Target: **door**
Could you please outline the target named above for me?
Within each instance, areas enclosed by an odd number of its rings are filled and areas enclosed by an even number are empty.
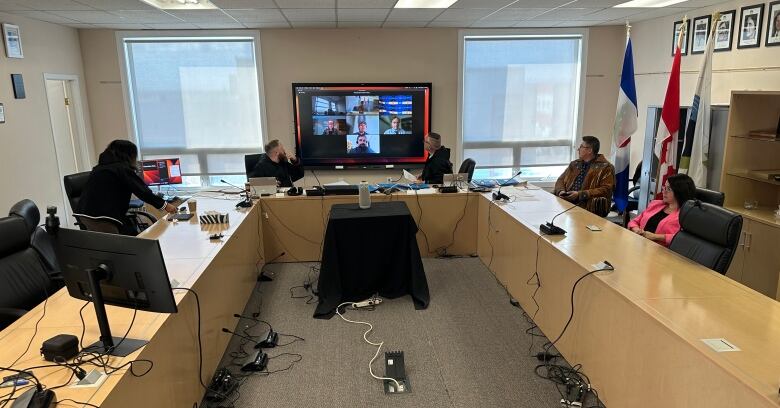
[[[743,277],[743,268],[745,253],[745,245],[751,221],[748,219],[744,218],[742,230],[740,233],[739,241],[737,246],[729,268],[727,271],[726,276],[736,281],[744,284]]]
[[[780,273],[780,252],[777,245],[780,240],[780,228],[773,227],[757,221],[751,221],[744,248],[745,252],[743,275],[743,281],[745,285],[772,298],[776,297],[778,285],[778,277]]]
[[[86,153],[86,147],[83,132],[79,127],[79,123],[83,123],[77,115],[79,114],[75,108],[76,99],[74,97],[75,81],[71,79],[54,79],[46,77],[45,83],[51,123],[52,133],[57,159],[63,206],[59,211],[61,224],[65,226],[73,226],[72,212],[62,182],[64,176],[89,169],[88,157]]]

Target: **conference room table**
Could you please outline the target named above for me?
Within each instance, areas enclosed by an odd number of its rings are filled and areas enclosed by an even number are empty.
[[[418,226],[417,243],[423,258],[445,254],[478,256],[496,278],[521,305],[548,338],[556,338],[569,316],[572,287],[575,281],[595,268],[594,264],[607,260],[616,269],[592,274],[581,281],[574,295],[574,318],[556,347],[569,363],[581,365],[607,407],[780,407],[780,303],[580,208],[574,208],[557,217],[554,223],[568,231],[564,236],[540,235],[539,226],[572,205],[534,186],[527,188],[504,188],[511,202],[495,203],[488,194],[466,192],[447,194],[425,191],[371,196],[376,201],[405,201]],[[262,197],[249,209],[234,209],[235,200],[197,195],[198,211],[214,210],[230,213],[230,226],[200,226],[196,219],[175,224],[161,219],[141,236],[159,240],[171,280],[178,286],[194,289],[200,297],[203,352],[202,379],[208,383],[230,340],[220,327],[235,327],[233,314],[241,311],[252,292],[259,270],[265,262],[318,262],[330,205],[357,202],[357,196],[298,197],[282,196]],[[150,340],[148,345],[126,358],[111,360],[116,366],[136,358],[154,360],[154,369],[138,379],[123,368],[95,387],[77,388],[66,386],[56,390],[59,399],[68,398],[105,407],[190,407],[205,394],[198,378],[197,312],[192,292],[174,290],[180,313],[168,315],[139,312],[129,336]],[[81,334],[78,310],[85,303],[71,298],[62,289],[50,298],[31,347],[14,367],[20,368],[43,364],[38,349],[42,341],[59,333]],[[9,364],[25,350],[44,308],[40,305],[0,333],[0,366]],[[34,370],[48,387],[67,383],[69,370],[58,367]],[[107,306],[113,332],[124,332],[132,319],[133,311]],[[99,334],[91,305],[85,309],[86,341],[94,340]],[[703,339],[722,339],[739,350],[716,351],[705,343]],[[225,235],[219,242],[207,239],[215,231]],[[590,231],[586,225],[598,225],[602,231]],[[82,406],[64,402],[61,406]],[[533,358],[519,355],[506,358]]]

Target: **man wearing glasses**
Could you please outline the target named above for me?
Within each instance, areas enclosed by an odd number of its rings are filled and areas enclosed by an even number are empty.
[[[613,165],[607,161],[605,157],[599,153],[600,144],[599,139],[593,136],[584,136],[578,150],[579,158],[571,162],[565,171],[558,179],[555,185],[554,194],[580,206],[602,217],[608,215],[615,183],[615,170]]]

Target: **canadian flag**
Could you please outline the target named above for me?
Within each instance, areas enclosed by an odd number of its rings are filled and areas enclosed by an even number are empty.
[[[659,159],[658,177],[656,179],[656,198],[660,199],[662,195],[661,191],[668,177],[677,173],[677,154],[678,136],[680,124],[680,68],[681,54],[680,41],[678,40],[661,115],[661,119],[656,136],[656,143],[654,147],[654,153]],[[681,29],[678,37],[683,37],[684,33]]]

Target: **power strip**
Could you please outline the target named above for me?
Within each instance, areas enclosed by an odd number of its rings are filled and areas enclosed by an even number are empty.
[[[373,306],[376,306],[382,303],[382,299],[378,297],[373,297],[371,298],[360,302],[356,302],[351,305],[355,308],[361,308]]]

